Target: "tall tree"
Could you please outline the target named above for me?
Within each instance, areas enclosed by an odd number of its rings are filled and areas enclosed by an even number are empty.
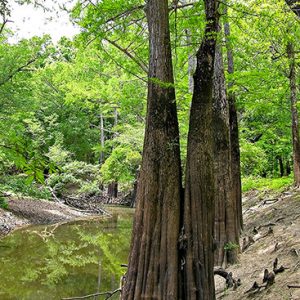
[[[125,286],[122,295],[122,299],[178,299],[178,253],[177,249],[179,229],[180,197],[181,193],[181,175],[178,126],[172,66],[168,14],[168,0],[149,0],[146,6],[149,34],[150,53],[149,62],[149,71],[147,115],[142,165],[141,167],[137,192],[137,203],[131,250]]]
[[[298,122],[299,124],[297,105],[297,97],[296,74],[296,69],[295,54],[293,42],[289,42],[287,46],[287,52],[289,60],[290,70],[289,74],[290,88],[291,113],[292,123],[291,121],[292,134],[293,156],[294,183],[298,187],[300,187],[300,144],[299,131],[299,127]]]
[[[229,108],[229,122],[230,134],[231,156],[231,164],[232,186],[232,196],[235,200],[235,202],[238,226],[240,233],[243,228],[242,205],[242,196],[241,179],[240,156],[239,130],[236,103],[236,98],[235,94],[231,89],[233,85],[233,82],[229,82],[228,85],[228,95],[227,93]],[[224,32],[226,40],[227,64],[227,70],[228,74],[234,74],[234,66],[233,53],[231,45],[229,40],[230,38],[230,25],[227,16],[227,7],[225,6],[224,14],[227,19],[224,24]]]
[[[289,59],[290,73],[289,71],[290,91],[291,108],[292,126],[291,124],[292,130],[292,134],[293,156],[294,183],[298,187],[300,187],[300,145],[299,128],[299,124],[297,105],[297,96],[296,75],[296,71],[295,52],[293,43],[289,42],[287,46],[287,54]],[[300,6],[299,1],[291,0],[286,0],[286,2],[290,7],[295,14],[300,18]]]
[[[233,186],[232,178],[231,147],[229,123],[229,109],[226,92],[222,50],[221,45],[217,44],[215,55],[213,101],[214,101],[213,110],[214,146],[215,181],[216,186],[215,193],[215,231],[214,235],[216,244],[215,259],[215,264],[220,266],[224,264],[236,262],[239,244],[239,228],[238,226],[236,201]]]
[[[213,99],[213,85],[214,63],[216,43],[216,36],[218,25],[218,5],[216,0],[204,0],[205,7],[206,21],[205,34],[197,54],[197,64],[194,76],[194,89],[192,101],[189,127],[187,157],[186,178],[184,204],[183,231],[184,229],[185,245],[183,255],[183,291],[185,299],[215,299],[214,288],[213,267],[214,263],[213,252],[214,205],[214,172],[213,149],[212,111]]]

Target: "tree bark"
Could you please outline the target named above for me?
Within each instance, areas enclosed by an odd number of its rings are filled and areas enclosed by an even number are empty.
[[[232,191],[231,150],[229,122],[229,108],[226,94],[224,70],[221,45],[217,45],[216,49],[214,70],[213,109],[214,148],[215,184],[216,188],[215,193],[215,231],[214,236],[216,244],[215,259],[215,265],[219,266],[236,263],[239,246],[239,230],[237,218],[237,213],[236,200]]]
[[[182,192],[181,183],[181,173],[179,143],[179,131],[178,126],[172,65],[168,15],[168,0],[149,0],[146,9],[148,22],[150,50],[149,65],[148,96],[146,128],[142,163],[137,191],[137,203],[130,256],[126,281],[122,294],[122,299],[178,299],[178,244],[180,213],[180,200]]]
[[[287,52],[290,63],[290,72],[289,76],[290,84],[290,90],[291,112],[291,116],[292,122],[291,126],[292,130],[292,134],[293,156],[293,160],[294,180],[295,186],[300,187],[300,146],[299,133],[298,120],[297,101],[297,97],[296,74],[296,68],[295,57],[294,46],[290,41],[287,46]]]
[[[218,22],[217,1],[211,0],[205,0],[206,25],[204,38],[197,53],[197,64],[194,76],[194,91],[192,99],[189,128],[187,156],[186,177],[184,204],[184,210],[182,234],[185,241],[182,251],[181,263],[183,284],[182,288],[183,298],[191,300],[196,299],[215,299],[213,265],[214,267],[213,248],[214,206],[214,175],[213,152],[212,107],[213,101],[212,97],[213,85],[214,61],[215,54],[217,26]]]
[[[101,112],[100,117],[100,143],[101,147],[99,160],[99,164],[102,165],[104,161],[104,151],[105,139],[104,126],[104,122],[103,115]]]
[[[118,182],[114,182],[116,181],[109,183],[108,186],[108,193],[109,201],[113,198],[117,198],[118,194]]]
[[[285,1],[287,4],[296,15],[300,18],[300,5],[299,0],[285,0]]]
[[[240,156],[239,133],[237,113],[236,104],[236,98],[234,92],[230,91],[230,89],[233,85],[233,82],[228,82],[228,92],[229,114],[230,142],[231,142],[231,163],[232,185],[232,189],[233,197],[235,198],[237,214],[237,220],[240,234],[243,228],[242,203],[242,196],[241,179]],[[230,26],[227,20],[224,25],[224,31],[226,39],[227,59],[228,65],[227,70],[229,74],[234,74],[234,67],[233,52],[231,46],[229,42],[230,32]],[[225,7],[225,16],[227,13],[227,7]]]

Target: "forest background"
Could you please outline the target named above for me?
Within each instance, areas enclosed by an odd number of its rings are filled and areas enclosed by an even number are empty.
[[[10,8],[7,1],[1,1],[0,54],[0,190],[40,198],[50,199],[55,194],[58,198],[70,193],[81,197],[98,196],[111,192],[111,196],[115,196],[117,186],[122,195],[133,190],[141,160],[146,108],[147,85],[148,33],[142,0],[125,1],[80,2],[69,12],[73,22],[81,28],[81,32],[72,39],[64,38],[54,44],[49,36],[35,37],[11,43],[10,39],[15,33],[9,30]],[[222,4],[228,13],[221,16],[221,21],[230,23],[231,33],[227,41],[233,51],[235,67],[234,74],[225,73],[227,82],[231,82],[230,91],[235,93],[238,112],[243,190],[266,187],[280,189],[293,183],[290,90],[290,60],[286,47],[291,42],[294,46],[296,69],[299,64],[299,22],[284,1],[227,1]],[[204,31],[205,17],[201,2],[183,1],[178,7],[170,5],[170,22],[175,85],[180,128],[181,162],[185,166],[189,111],[192,94],[192,74],[195,67],[194,57]],[[221,44],[225,48],[225,37],[220,35]],[[2,198],[1,206],[7,205]],[[225,71],[227,62],[224,54]]]

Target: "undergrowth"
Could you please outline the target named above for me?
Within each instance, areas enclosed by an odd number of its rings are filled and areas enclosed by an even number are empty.
[[[51,194],[47,188],[41,185],[34,182],[29,183],[26,176],[20,175],[12,175],[10,176],[4,176],[0,177],[0,191],[13,194],[13,195],[24,196],[40,199],[49,199],[51,198]]]
[[[293,177],[291,176],[287,177],[275,178],[268,178],[254,177],[248,176],[250,177],[246,177],[242,178],[242,191],[245,192],[252,190],[271,190],[281,192],[293,184]]]

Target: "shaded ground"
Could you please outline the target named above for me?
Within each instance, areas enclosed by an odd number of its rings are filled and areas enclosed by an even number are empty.
[[[294,190],[275,196],[267,193],[250,192],[244,198],[244,232],[241,240],[245,237],[246,239],[253,238],[254,242],[240,255],[240,263],[230,267],[226,270],[233,272],[234,277],[240,278],[243,284],[235,291],[225,289],[225,280],[216,276],[216,285],[217,299],[226,299],[230,300],[247,299],[254,299],[275,300],[288,299],[293,300],[300,299],[300,288],[288,288],[288,285],[300,285],[300,192]],[[256,293],[244,293],[252,287],[255,280],[260,286],[262,283],[263,275],[265,268],[272,272],[274,258],[278,258],[279,264],[289,268],[282,273],[276,275],[274,284],[266,289],[262,289]]]

